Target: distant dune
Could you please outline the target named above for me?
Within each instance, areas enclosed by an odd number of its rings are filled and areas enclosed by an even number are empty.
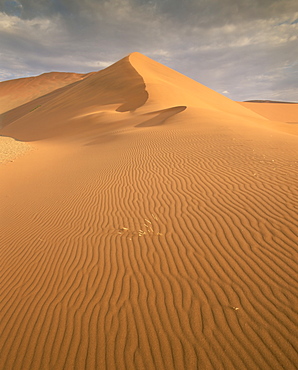
[[[298,104],[294,103],[270,102],[243,102],[239,103],[246,108],[250,109],[272,121],[279,121],[289,123],[298,123]]]
[[[275,103],[282,104],[298,104],[297,102],[292,102],[282,101],[266,100],[248,100],[243,102],[258,103],[272,103],[277,104]]]
[[[7,104],[0,116],[0,147],[6,159],[0,168],[0,298],[0,369],[295,369],[298,362],[297,345],[297,214],[298,124],[296,105],[269,103],[238,103],[138,53],[133,53],[106,69],[89,75],[55,74],[54,83],[50,75],[7,82],[11,96],[10,107],[0,82],[0,99]]]
[[[86,75],[72,73],[52,72],[50,73],[46,73],[35,77],[23,78],[7,81],[0,82],[0,114],[26,103],[50,92],[80,80],[86,77]]]

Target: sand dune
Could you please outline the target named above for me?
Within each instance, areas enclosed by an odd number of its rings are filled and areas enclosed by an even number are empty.
[[[52,72],[50,73],[46,73],[39,76],[0,82],[0,114],[22,105],[50,92],[75,82],[81,80],[87,76],[83,74],[70,73]]]
[[[137,53],[133,53],[110,67],[42,97],[42,106],[28,113],[31,102],[2,115],[2,135],[29,142],[33,149],[14,161],[1,166],[0,193],[1,200],[0,269],[1,312],[0,333],[0,369],[295,369],[298,361],[297,321],[297,137],[294,125],[272,122],[249,109]]]
[[[61,136],[69,138],[81,134],[85,137],[91,131],[91,137],[102,131],[107,132],[107,122],[116,121],[121,128],[141,123],[147,119],[147,113],[158,115],[158,111],[165,109],[175,109],[175,107],[185,106],[188,112],[196,118],[198,114],[207,122],[217,122],[219,117],[223,120],[231,121],[231,117],[237,117],[241,116],[244,121],[266,120],[263,117],[204,86],[138,53],[134,53],[102,71],[92,74],[79,83],[72,85],[48,95],[36,100],[5,114],[0,121],[3,128],[3,134],[14,136],[21,140],[33,141]]]
[[[241,102],[240,104],[246,108],[250,109],[259,114],[265,117],[270,120],[283,122],[290,123],[298,123],[298,104],[290,103],[265,103]]]

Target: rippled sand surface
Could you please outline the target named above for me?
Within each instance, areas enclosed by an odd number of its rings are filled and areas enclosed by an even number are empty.
[[[6,113],[0,133],[28,143],[35,148],[8,164],[0,167],[0,296],[0,369],[280,369],[295,369],[297,362],[297,212],[298,208],[297,173],[297,128],[282,122],[275,122],[135,52],[112,66],[58,92],[48,94]],[[27,143],[1,138],[10,148]]]

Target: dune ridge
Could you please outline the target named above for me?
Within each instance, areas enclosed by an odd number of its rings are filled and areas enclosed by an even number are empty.
[[[177,74],[139,54],[132,54],[105,71],[98,72],[49,99],[43,109],[51,116],[40,121],[44,114],[40,110],[10,123],[0,131],[30,140],[35,149],[9,165],[1,167],[0,262],[1,319],[0,324],[0,369],[295,369],[297,362],[297,252],[297,136],[277,129],[258,116],[233,101],[226,106],[216,92],[198,98],[206,90],[200,84],[197,89],[197,100],[191,96],[194,82],[180,79],[181,99],[174,85],[172,95],[167,92]]]

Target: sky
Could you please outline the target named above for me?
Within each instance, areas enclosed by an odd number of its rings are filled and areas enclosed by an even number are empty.
[[[234,100],[264,99],[290,101],[298,101],[298,0],[292,0],[59,0],[0,0],[0,81],[36,75],[51,71],[77,72],[84,73],[103,69],[132,52],[137,51],[185,75]]]

